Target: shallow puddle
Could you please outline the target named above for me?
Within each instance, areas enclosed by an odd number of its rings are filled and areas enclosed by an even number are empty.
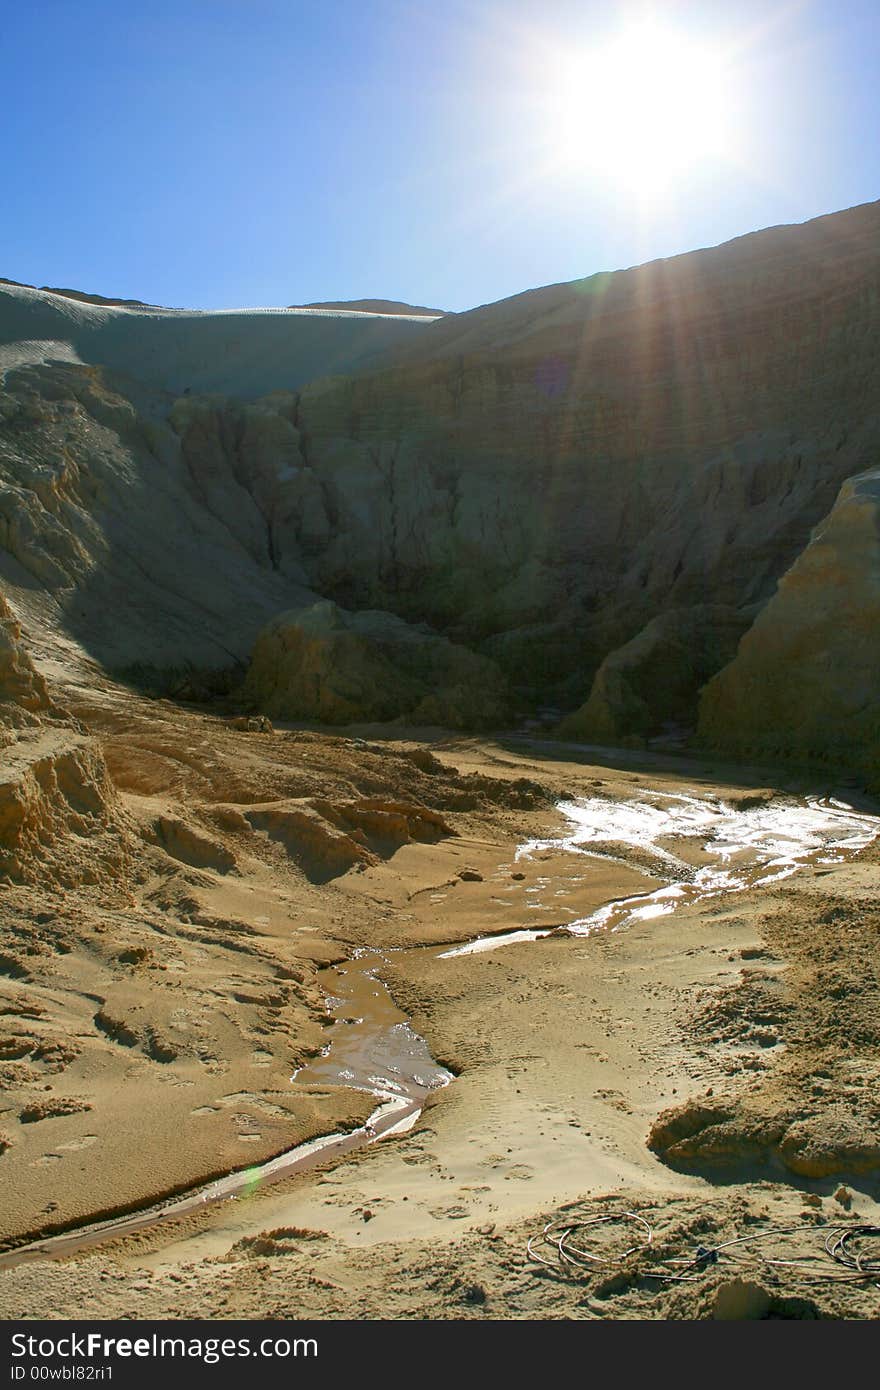
[[[359,951],[343,965],[322,969],[320,979],[327,996],[325,1001],[335,1020],[330,1027],[328,1042],[323,1053],[291,1077],[302,1084],[345,1085],[390,1098],[399,1097],[422,1103],[429,1092],[452,1081],[452,1075],[433,1061],[426,1042],[412,1028],[406,1016],[396,1007],[386,987],[375,973],[388,961],[379,953]]]

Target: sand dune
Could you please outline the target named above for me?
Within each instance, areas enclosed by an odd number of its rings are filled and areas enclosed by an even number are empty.
[[[205,311],[122,307],[98,305],[43,291],[0,283],[0,354],[0,368],[34,359],[32,346],[20,360],[9,350],[16,344],[46,344],[44,360],[62,360],[101,365],[173,394],[221,392],[249,399],[277,390],[295,390],[309,380],[360,369],[389,349],[402,347],[430,325],[424,315],[378,314],[339,309],[257,309]]]

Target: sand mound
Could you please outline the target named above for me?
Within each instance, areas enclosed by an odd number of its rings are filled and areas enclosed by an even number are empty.
[[[225,873],[236,868],[235,857],[227,848],[177,817],[159,816],[149,826],[148,839],[161,846],[170,857],[195,867],[210,868]]]
[[[506,710],[506,693],[503,679],[495,664],[434,633],[411,626],[392,614],[373,611],[350,613],[325,600],[304,609],[287,612],[272,621],[257,639],[241,698],[276,717],[318,719],[332,724],[403,719],[414,724],[463,727],[500,722]]]
[[[249,807],[239,812],[237,808],[217,808],[230,811],[283,847],[314,881],[325,881],[355,867],[364,867],[392,854],[403,845],[411,842],[431,843],[456,833],[439,814],[426,808],[405,803],[366,798],[355,801],[336,803],[321,799]]]
[[[758,1100],[742,1100],[732,1097],[709,1105],[698,1099],[663,1112],[651,1126],[647,1146],[672,1167],[690,1171],[726,1170],[732,1173],[783,1168],[803,1179],[821,1179],[837,1176],[871,1176],[880,1169],[880,1133],[874,1116],[861,1114],[846,1102],[824,1106],[820,1114],[805,1116],[794,1102],[777,1114],[769,1115]]]
[[[348,301],[334,301],[316,302],[305,305],[288,307],[330,310],[341,310],[389,315],[404,315],[425,316],[438,318],[446,316],[446,311],[411,305],[405,302],[383,299],[360,299]]]
[[[875,1061],[880,1041],[880,978],[874,945],[880,921],[880,910],[873,896],[856,904],[811,897],[809,882],[788,890],[789,907],[764,919],[767,949],[743,952],[740,980],[712,993],[693,1014],[687,1029],[693,1046],[711,1050],[726,1079],[710,1093],[665,1109],[651,1124],[647,1145],[671,1166],[685,1170],[786,1172],[806,1180],[875,1175],[880,1167],[880,1112],[875,1093],[880,1074]],[[784,975],[774,965],[778,954],[789,962]]]

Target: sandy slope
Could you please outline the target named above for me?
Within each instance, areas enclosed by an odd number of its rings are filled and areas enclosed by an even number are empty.
[[[110,307],[73,300],[60,295],[0,282],[0,370],[32,361],[65,361],[99,365],[135,378],[146,386],[175,393],[221,392],[247,399],[278,390],[294,390],[310,379],[356,370],[387,349],[405,345],[431,324],[423,315],[377,314],[339,309],[268,309],[212,311]]]

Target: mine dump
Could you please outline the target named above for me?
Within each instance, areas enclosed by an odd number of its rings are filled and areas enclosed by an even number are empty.
[[[378,299],[247,310],[193,311],[0,281],[0,1314],[6,1318],[592,1318],[876,1318],[880,1258],[880,203],[624,270],[541,288],[458,314]]]

